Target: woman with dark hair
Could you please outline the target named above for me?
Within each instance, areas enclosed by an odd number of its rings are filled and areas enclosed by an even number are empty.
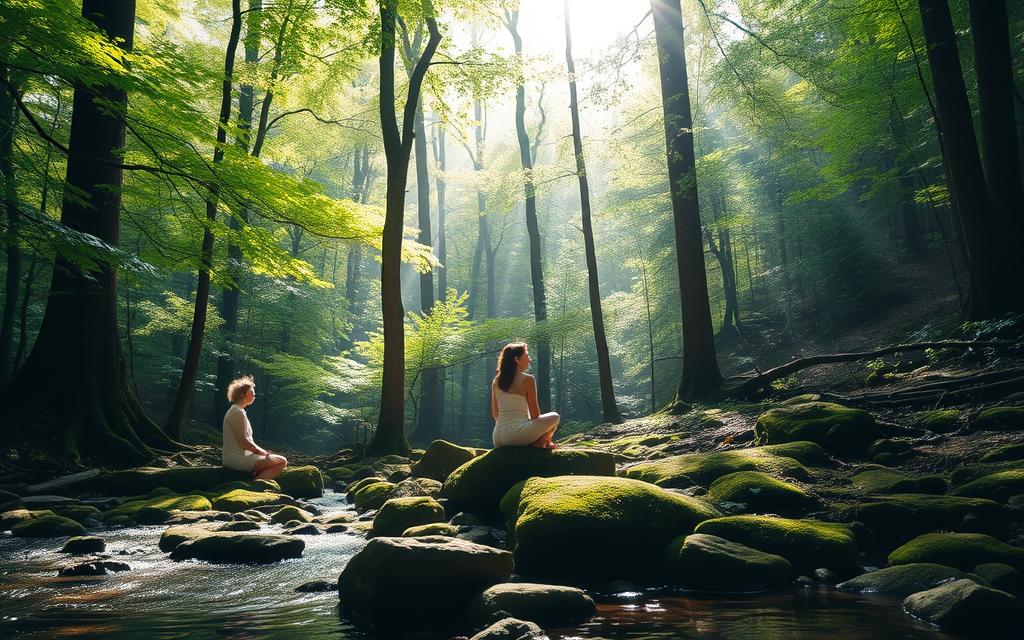
[[[552,439],[559,423],[560,415],[555,412],[540,414],[535,377],[526,373],[531,361],[526,343],[509,343],[499,353],[496,375],[492,383],[492,415],[495,421],[492,437],[493,447],[524,446],[551,449],[558,448]]]

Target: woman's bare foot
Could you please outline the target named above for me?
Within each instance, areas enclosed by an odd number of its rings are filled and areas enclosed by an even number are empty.
[[[534,448],[539,448],[544,449],[548,448],[547,443],[542,440],[543,439],[539,439],[535,441],[529,445]]]

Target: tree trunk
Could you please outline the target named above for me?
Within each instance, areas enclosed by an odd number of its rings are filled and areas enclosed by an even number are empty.
[[[588,278],[588,290],[598,363],[603,422],[621,424],[622,418],[615,400],[608,345],[605,333],[594,238],[591,216],[591,208],[588,179],[583,151],[574,62],[572,54],[570,11],[568,0],[564,0],[566,49],[565,54],[569,77],[570,107],[574,149],[580,193],[582,222]]]
[[[447,249],[446,226],[446,182],[443,174],[446,170],[446,132],[443,124],[437,122],[432,134],[432,146],[436,165],[440,173],[435,176],[435,187],[437,195],[438,213],[437,256],[442,265],[438,272],[438,284],[437,295],[439,300],[444,300],[447,295]]]
[[[919,0],[928,56],[949,170],[951,195],[956,203],[966,249],[971,284],[966,317],[971,320],[991,319],[1024,308],[1017,262],[1011,255],[1009,231],[993,210],[979,156],[970,107],[956,45],[952,21],[946,0]]]
[[[14,327],[19,295],[21,272],[21,251],[18,235],[20,217],[13,158],[13,144],[19,116],[19,112],[13,93],[19,84],[12,76],[11,71],[6,65],[0,64],[0,81],[3,85],[0,89],[0,171],[4,185],[3,201],[7,219],[6,224],[7,241],[6,246],[6,259],[5,296],[0,319],[0,384],[7,382],[12,374],[12,358],[14,351]]]
[[[381,49],[379,58],[380,88],[380,114],[385,153],[387,160],[387,179],[385,217],[381,254],[381,287],[384,353],[380,412],[377,427],[367,449],[368,454],[408,453],[410,449],[404,430],[405,407],[404,312],[401,296],[401,253],[408,168],[413,143],[415,114],[423,79],[441,37],[433,16],[426,17],[430,37],[410,77],[400,131],[395,110],[395,72],[394,68],[397,12],[397,0],[380,0],[381,30]]]
[[[214,239],[212,227],[216,220],[219,196],[219,187],[212,185],[206,198],[206,210],[207,224],[204,228],[201,250],[201,266],[199,271],[191,330],[180,382],[165,428],[170,438],[180,439],[183,421],[190,404],[199,368],[208,309]],[[213,161],[214,166],[222,162],[232,103],[231,94],[234,66],[241,29],[241,15],[240,0],[232,0],[232,21],[225,59],[224,76],[221,87],[221,102]]]
[[[651,0],[659,62],[667,151],[669,181],[673,212],[683,331],[683,352],[682,373],[677,391],[676,402],[705,397],[720,387],[722,380],[717,361],[707,285],[701,233],[692,125],[686,67],[683,24],[678,0]]]
[[[541,251],[541,241],[537,216],[536,193],[533,175],[533,163],[530,144],[530,139],[525,126],[525,79],[519,75],[516,98],[515,120],[521,163],[524,175],[525,216],[530,248],[530,260],[535,320],[538,324],[546,321],[547,313]],[[550,346],[546,338],[539,338],[534,348],[538,366],[536,376],[538,384],[538,401],[542,412],[548,411],[551,403],[550,376]],[[518,9],[507,13],[506,25],[513,39],[516,55],[521,58],[523,53],[523,44],[517,29]]]
[[[86,455],[111,466],[124,466],[146,462],[157,452],[179,449],[145,414],[128,381],[119,338],[117,320],[117,268],[105,263],[89,274],[63,257],[55,258],[51,287],[38,337],[27,360],[0,395],[0,434],[16,446],[23,443],[36,451],[43,450],[66,462],[77,463]],[[113,85],[75,85],[64,200],[60,222],[76,231],[89,234],[113,246],[119,245],[119,218],[123,172],[120,161],[126,140],[123,112],[127,110],[127,93]],[[83,0],[82,15],[126,51],[133,47],[135,0]],[[61,402],[53,402],[54,372],[61,372]]]

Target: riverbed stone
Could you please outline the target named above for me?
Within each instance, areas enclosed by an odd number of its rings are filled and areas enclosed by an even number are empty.
[[[260,526],[259,524],[248,520],[241,520],[239,521],[232,521],[221,524],[214,529],[217,531],[223,531],[242,532],[259,530]]]
[[[496,622],[471,637],[470,640],[547,640],[548,636],[544,632],[536,623],[508,617]]]
[[[728,502],[744,504],[746,513],[771,513],[787,515],[802,513],[815,503],[815,499],[803,489],[795,485],[756,471],[740,471],[723,476],[714,481],[709,488],[706,499],[717,504]]]
[[[51,507],[51,510],[58,515],[72,519],[86,526],[97,524],[102,518],[103,512],[95,506],[87,504],[69,504]]]
[[[935,475],[921,475],[911,474],[880,465],[866,465],[859,468],[857,473],[852,477],[852,483],[858,490],[871,494],[944,494],[947,490],[947,483],[943,477]]]
[[[221,527],[220,523],[198,523],[185,526],[172,526],[166,529],[162,534],[157,545],[162,552],[171,552],[179,545],[184,542],[206,536],[216,531]]]
[[[722,476],[741,471],[757,471],[779,477],[807,480],[811,477],[804,464],[821,464],[828,458],[825,452],[819,445],[809,442],[795,442],[779,445],[703,453],[684,454],[640,463],[626,468],[623,472],[626,477],[642,480],[667,488],[686,488],[699,485],[707,486]]]
[[[596,604],[583,590],[574,587],[518,582],[498,584],[488,588],[471,602],[466,612],[470,619],[479,622],[490,620],[501,611],[516,618],[536,623],[545,627],[563,627],[588,619],[596,613]]]
[[[1002,471],[984,476],[955,488],[951,493],[958,496],[982,498],[1004,502],[1011,496],[1024,493],[1024,468]]]
[[[971,423],[971,428],[978,430],[993,430],[998,431],[1024,429],[1024,406],[1016,406],[1012,407],[994,407],[983,410]]]
[[[212,563],[240,563],[267,564],[286,559],[301,557],[305,544],[300,538],[284,535],[260,534],[226,532],[208,532],[210,533],[186,540],[177,545],[169,556],[174,560],[197,559]]]
[[[1011,445],[1005,445],[993,448],[981,456],[981,462],[987,462],[1016,461],[1024,460],[1024,444],[1013,444]]]
[[[507,580],[513,569],[512,555],[508,552],[444,536],[428,536],[412,538],[379,537],[372,540],[349,560],[338,578],[340,604],[343,612],[354,617],[374,622],[381,626],[399,626],[425,628],[461,614],[470,600],[491,586]]]
[[[385,481],[378,481],[364,485],[355,492],[353,499],[354,505],[357,511],[362,512],[381,508],[390,498],[397,484]]]
[[[984,563],[973,568],[971,573],[983,579],[993,588],[1008,592],[1019,598],[1024,594],[1024,573],[1008,565],[1001,563]]]
[[[919,428],[925,429],[934,433],[949,433],[956,430],[960,427],[960,423],[962,412],[957,409],[939,409],[918,413],[914,420],[913,425]]]
[[[871,593],[902,599],[914,593],[927,590],[948,582],[964,577],[964,572],[956,568],[934,563],[913,563],[888,567],[860,575],[836,585],[836,590],[852,593]]]
[[[1020,624],[1021,602],[1006,592],[980,585],[970,579],[960,579],[937,587],[908,596],[903,602],[904,609],[913,616],[948,630],[974,630],[989,629],[1007,630]]]
[[[433,441],[427,448],[420,460],[411,466],[411,472],[414,477],[422,477],[444,482],[455,469],[476,457],[475,449],[460,446],[445,440],[438,439]]]
[[[129,501],[106,512],[103,516],[104,521],[121,516],[126,516],[141,524],[159,524],[167,521],[174,511],[205,511],[213,509],[210,500],[202,495],[182,495],[170,494]]]
[[[107,495],[122,496],[133,496],[147,493],[162,486],[180,494],[196,491],[209,491],[218,485],[228,482],[239,481],[251,481],[251,475],[245,472],[219,467],[176,467],[170,468],[142,467],[120,471],[107,472],[82,483],[82,487]]]
[[[312,522],[316,516],[294,505],[286,505],[278,510],[271,516],[270,521],[273,524],[282,524],[293,520],[297,520],[303,523]]]
[[[316,593],[334,591],[338,589],[337,581],[315,580],[312,581],[309,581],[295,588],[295,592],[306,593]]]
[[[75,555],[104,552],[106,546],[104,540],[97,536],[90,536],[75,536],[70,538],[65,544],[61,550],[61,552]]]
[[[32,510],[21,508],[7,511],[0,514],[0,531],[6,531],[11,530],[14,526],[23,521],[32,519],[48,515],[57,515],[51,510]]]
[[[281,492],[295,498],[315,498],[322,497],[324,492],[324,478],[319,468],[311,465],[288,467],[274,479],[281,488]]]
[[[428,478],[421,478],[413,477],[400,481],[395,487],[391,494],[391,498],[416,497],[424,496],[433,498],[439,495],[442,485],[439,481]]]
[[[601,579],[647,577],[658,574],[662,564],[662,552],[668,543],[682,532],[689,533],[700,522],[720,515],[717,509],[702,500],[672,492],[642,481],[626,478],[594,476],[565,476],[552,478],[532,478],[515,486],[502,498],[501,509],[508,523],[516,561],[517,572],[525,576],[565,579]]]
[[[210,510],[201,511],[175,511],[169,514],[168,519],[162,524],[171,525],[182,525],[193,524],[201,522],[226,522],[238,519],[248,519],[244,514],[234,514],[224,511]]]
[[[967,571],[978,565],[993,562],[1007,564],[1024,572],[1024,549],[1008,544],[988,535],[972,533],[929,533],[917,537],[893,551],[888,558],[889,564],[894,565],[921,562],[930,562],[950,566]]]
[[[443,523],[445,519],[444,509],[435,499],[425,496],[390,498],[381,506],[374,518],[371,532],[371,536],[401,536],[410,527],[435,523]]]
[[[717,536],[705,534],[692,534],[688,536],[681,536],[672,541],[665,550],[665,562],[667,574],[672,583],[691,589],[711,591],[744,591],[784,586],[792,581],[794,573],[791,563],[783,557],[758,550]]]
[[[72,536],[86,536],[86,530],[81,524],[74,520],[53,514],[49,514],[22,520],[10,528],[14,537],[49,537]]]
[[[386,481],[382,478],[374,475],[359,479],[348,484],[346,488],[346,498],[351,504],[354,500],[354,497],[357,492],[363,488],[371,484]]]
[[[878,536],[884,538],[907,538],[937,530],[954,530],[984,533],[997,533],[1005,526],[1002,506],[992,500],[941,495],[911,494],[893,494],[867,497],[847,510],[848,517],[864,523]]]
[[[319,526],[313,523],[303,523],[296,521],[292,521],[289,525],[283,532],[284,534],[293,536],[298,535],[322,535],[324,532]]]
[[[781,556],[789,560],[797,571],[812,571],[817,568],[826,567],[842,571],[848,570],[855,565],[858,549],[854,532],[845,525],[808,519],[794,519],[766,516],[739,515],[707,520],[697,525],[695,532],[717,536],[768,553]]]
[[[257,492],[241,489],[236,489],[214,498],[211,505],[213,509],[232,513],[241,512],[261,507],[287,504],[290,500],[285,496],[281,494]]]
[[[127,563],[105,560],[97,560],[89,562],[65,566],[58,570],[58,577],[67,577],[103,576],[111,573],[129,571],[130,567]]]
[[[856,457],[864,455],[871,444],[883,435],[871,414],[865,411],[829,402],[811,402],[796,405],[774,408],[760,415],[755,424],[755,443],[762,445],[774,444],[798,441],[811,441],[820,445],[829,453],[843,457]]]
[[[438,522],[410,527],[402,533],[402,537],[419,537],[431,535],[439,535],[452,537],[456,537],[460,531],[460,527],[442,522]]]

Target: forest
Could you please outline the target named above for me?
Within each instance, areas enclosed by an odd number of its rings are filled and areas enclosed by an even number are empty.
[[[0,8],[0,177],[3,187],[0,322],[0,527],[0,592],[9,596],[16,637],[47,637],[77,627],[96,637],[135,638],[137,619],[156,616],[156,637],[220,637],[236,623],[255,636],[374,637],[561,638],[746,637],[730,615],[774,610],[763,628],[782,637],[1017,637],[1024,626],[1024,173],[1024,4],[997,0],[6,0]],[[538,412],[557,412],[556,450],[497,446],[499,352],[526,342]],[[225,468],[235,380],[251,375],[256,399],[243,412],[255,453],[286,455],[289,466],[276,478]],[[50,599],[60,577],[106,575],[143,584],[134,600],[84,616]],[[203,615],[182,616],[186,571],[201,583]],[[274,602],[253,621],[241,622],[246,603],[223,599],[242,593]],[[71,566],[52,538],[70,536],[91,556]],[[230,575],[183,568],[247,565]],[[277,586],[264,593],[251,583],[256,575]]]

